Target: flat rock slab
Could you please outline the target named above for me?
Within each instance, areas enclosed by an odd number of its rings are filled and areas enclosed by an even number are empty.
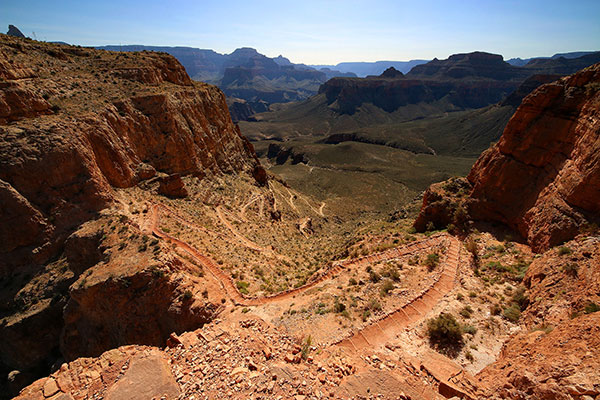
[[[358,396],[367,398],[368,397],[381,395],[385,398],[404,398],[399,395],[406,395],[410,398],[421,398],[418,392],[414,391],[411,387],[398,379],[389,372],[385,371],[367,371],[347,377],[341,384],[336,392],[336,398],[344,398]]]
[[[130,366],[122,378],[112,387],[109,390],[106,397],[107,400],[119,400],[123,399],[136,400],[147,400],[155,398],[177,399],[180,393],[178,386],[167,362],[157,351],[156,353],[144,354],[138,355],[131,360]]]

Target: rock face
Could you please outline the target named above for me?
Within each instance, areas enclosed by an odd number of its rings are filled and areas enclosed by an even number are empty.
[[[510,338],[504,346],[497,361],[481,371],[478,376],[484,389],[480,397],[510,399],[535,398],[596,398],[600,393],[598,365],[600,361],[597,350],[600,345],[600,313],[589,306],[600,303],[600,238],[596,236],[586,237],[582,235],[575,240],[566,243],[563,249],[551,249],[533,261],[526,273],[524,283],[528,291],[529,304],[519,320],[524,329]]]
[[[164,251],[156,240],[150,241],[128,217],[109,219],[105,215],[117,202],[117,189],[131,187],[158,175],[162,177],[163,189],[170,196],[180,197],[186,193],[180,176],[208,179],[220,173],[247,173],[265,184],[266,174],[257,174],[261,167],[250,144],[231,121],[223,93],[214,86],[192,82],[181,65],[170,55],[155,53],[124,54],[41,42],[0,35],[0,145],[0,277],[4,286],[0,296],[0,375],[0,392],[7,392],[5,377],[13,370],[13,382],[27,382],[14,378],[47,374],[50,366],[60,358],[72,358],[85,354],[98,354],[112,347],[133,342],[162,345],[171,332],[196,328],[212,318],[216,307],[206,302],[182,301],[184,287],[192,285],[188,279],[174,277],[180,265],[171,256],[159,257]]]
[[[174,174],[175,175],[170,175],[161,179],[158,190],[159,193],[172,198],[182,198],[187,197],[188,193],[186,189],[183,181],[180,175]]]
[[[404,106],[420,104],[432,104],[442,112],[484,107],[501,101],[520,86],[528,77],[537,74],[556,74],[563,75],[575,72],[594,63],[600,53],[596,53],[579,58],[566,60],[561,63],[561,68],[556,68],[553,63],[541,63],[536,67],[516,67],[504,62],[502,56],[481,52],[451,55],[447,60],[433,60],[427,63],[415,66],[407,75],[398,74],[390,70],[379,76],[371,76],[363,79],[351,78],[333,78],[320,87],[319,92],[326,95],[329,106],[341,114],[353,115],[364,103],[370,103],[387,112],[393,112]],[[531,85],[521,87],[521,93],[528,88],[532,90],[535,86]]]
[[[597,351],[592,350],[600,348],[600,313],[596,312],[561,324],[548,333],[541,330],[521,333],[511,339],[503,348],[499,360],[482,371],[479,375],[482,385],[487,385],[489,389],[482,392],[480,398],[497,399],[557,399],[588,398],[593,399],[600,395],[600,375],[598,368],[600,361]]]
[[[493,54],[482,52],[471,52],[473,53],[458,54],[452,55],[446,60],[441,60],[435,59],[425,64],[418,65],[411,69],[407,76],[412,77],[430,77],[459,79],[469,77],[490,78],[496,80],[512,80],[521,73],[519,69],[512,66],[503,60],[502,55]]]
[[[600,155],[600,63],[573,75],[542,86],[525,98],[507,125],[499,142],[481,155],[470,172],[466,190],[469,194],[458,201],[461,208],[474,220],[497,221],[507,225],[523,236],[535,251],[542,251],[572,238],[587,224],[597,224],[600,219]],[[422,231],[430,221],[439,228],[450,221],[456,207],[449,207],[444,211],[443,198],[449,193],[443,194],[439,185],[429,189],[425,195],[422,209],[414,227]]]
[[[97,211],[111,202],[111,187],[131,187],[154,170],[169,174],[191,174],[202,176],[221,171],[230,172],[244,170],[251,172],[257,164],[255,156],[230,118],[223,94],[216,88],[205,84],[193,83],[176,60],[164,54],[148,53],[136,58],[101,51],[81,50],[73,47],[27,42],[3,36],[0,45],[1,59],[10,61],[0,63],[0,76],[8,80],[0,89],[0,123],[14,122],[10,125],[0,125],[0,171],[2,207],[2,219],[11,221],[22,234],[17,234],[5,224],[0,231],[0,237],[6,238],[1,247],[2,254],[23,250],[27,253],[39,246],[48,246],[56,236],[89,218],[89,214]],[[27,80],[17,80],[25,69],[34,67]],[[68,68],[70,64],[86,66],[80,69]],[[36,252],[42,259],[45,253],[41,250]]]
[[[246,121],[252,121],[253,119],[252,115],[258,113],[266,112],[269,111],[269,104],[266,102],[261,100],[255,101],[247,101],[242,99],[229,97],[227,99],[227,103],[231,116],[233,122]]]
[[[114,348],[124,344],[140,343],[158,346],[163,346],[171,333],[194,329],[213,319],[217,307],[213,304],[183,298],[179,287],[186,285],[186,279],[168,273],[181,265],[177,260],[171,260],[159,269],[125,268],[108,263],[99,268],[92,269],[90,274],[76,282],[70,291],[70,299],[64,311],[65,326],[61,336],[61,353],[68,361],[81,356],[97,356],[108,349]],[[117,278],[106,277],[103,270],[120,271]]]
[[[303,64],[294,64],[284,57],[268,58],[252,48],[239,48],[230,54],[221,54],[208,50],[186,47],[164,47],[131,45],[133,46],[105,46],[100,48],[108,50],[133,52],[146,51],[166,52],[177,58],[185,68],[189,75],[194,79],[218,85],[228,97],[240,98],[248,102],[254,113],[266,111],[261,109],[271,103],[287,102],[305,99],[317,93],[319,85],[333,77],[340,76],[357,76],[334,70],[318,70]],[[235,121],[245,120],[240,110],[236,110],[231,113]]]
[[[467,179],[473,186],[469,208],[474,218],[500,221],[518,231],[534,249],[540,251],[574,237],[582,225],[589,222],[597,222],[600,216],[600,150],[600,63],[554,83],[543,85],[525,99],[509,122],[498,144],[483,154],[475,164]]]

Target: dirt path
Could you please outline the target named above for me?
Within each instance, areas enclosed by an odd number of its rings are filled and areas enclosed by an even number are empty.
[[[326,204],[327,203],[323,202],[322,203],[319,208],[318,213],[323,217],[325,217],[323,210]]]
[[[247,208],[253,203],[260,199],[262,197],[259,195],[254,195],[249,201],[242,206],[240,213],[240,219],[246,222],[248,222],[248,221],[245,215],[246,213]]]
[[[379,319],[362,329],[354,333],[349,337],[337,343],[337,345],[355,350],[377,347],[384,344],[396,336],[398,332],[415,324],[424,318],[447,293],[453,289],[457,275],[461,257],[462,246],[458,239],[448,236],[449,242],[442,265],[442,272],[438,279],[427,289],[403,306]]]
[[[155,204],[150,207],[148,223],[144,225],[154,235],[172,243],[184,251],[193,259],[208,270],[215,278],[219,280],[224,290],[236,305],[247,306],[258,306],[283,300],[301,293],[333,277],[343,270],[353,265],[362,265],[396,258],[411,254],[416,251],[425,250],[439,243],[449,240],[450,236],[446,234],[440,234],[402,246],[366,256],[334,263],[328,270],[313,278],[306,284],[297,288],[288,290],[274,295],[261,297],[247,297],[240,293],[231,277],[220,268],[213,260],[201,254],[198,250],[186,243],[160,230],[159,225],[159,205]]]
[[[247,247],[256,251],[261,252],[267,252],[268,250],[260,246],[241,235],[237,230],[225,217],[221,206],[217,206],[216,211],[218,216],[221,221],[230,232],[236,237]]]

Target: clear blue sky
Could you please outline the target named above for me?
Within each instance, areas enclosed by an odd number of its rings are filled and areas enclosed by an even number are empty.
[[[412,0],[408,1],[374,0],[316,0],[272,1],[250,0],[220,1],[120,0],[76,1],[0,0],[0,29],[5,33],[9,24],[15,24],[25,35],[33,37],[33,31],[39,40],[60,41],[83,45],[132,44],[183,46],[210,48],[222,53],[229,53],[239,47],[250,46],[271,57],[282,54],[297,63],[332,64],[343,61],[364,61],[445,58],[450,54],[480,50],[501,54],[506,58],[517,57],[548,56],[555,53],[582,50],[600,50],[600,0],[518,0]]]

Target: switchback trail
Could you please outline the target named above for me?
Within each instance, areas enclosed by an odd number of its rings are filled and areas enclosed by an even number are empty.
[[[454,286],[461,258],[462,247],[459,240],[451,236],[447,235],[449,242],[442,264],[442,271],[438,279],[428,288],[403,306],[379,319],[336,344],[355,350],[375,347],[385,344],[400,331],[411,326],[424,318],[434,307]]]
[[[232,278],[226,273],[212,260],[187,243],[164,232],[159,228],[159,204],[153,204],[150,208],[147,229],[154,235],[172,243],[185,252],[198,263],[208,270],[221,284],[226,293],[236,305],[247,306],[256,306],[276,302],[299,294],[323,282],[332,278],[341,271],[354,265],[359,266],[406,256],[418,251],[426,250],[438,244],[451,240],[459,242],[447,234],[437,234],[425,239],[366,256],[333,263],[330,268],[313,278],[305,285],[269,296],[257,297],[246,296],[239,292]]]

